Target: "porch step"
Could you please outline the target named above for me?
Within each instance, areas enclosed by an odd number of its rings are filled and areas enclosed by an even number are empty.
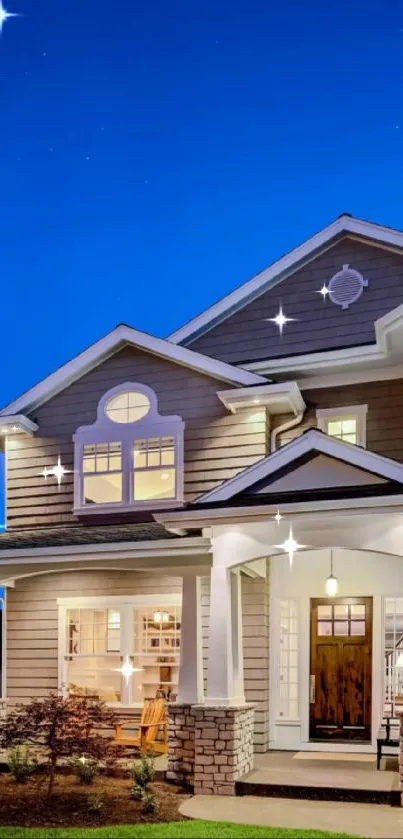
[[[329,787],[301,786],[264,783],[256,783],[247,780],[236,781],[236,795],[296,799],[303,800],[364,803],[380,804],[394,806],[400,806],[400,792],[396,790],[384,790],[348,789]]]
[[[254,796],[337,802],[374,803],[400,806],[399,776],[398,771],[391,771],[387,762],[388,769],[377,771],[375,757],[373,762],[360,762],[360,758],[344,761],[339,759],[334,761],[321,759],[317,753],[313,759],[295,760],[292,752],[270,752],[264,755],[255,755],[255,769],[236,782],[236,794],[240,796],[250,795]]]

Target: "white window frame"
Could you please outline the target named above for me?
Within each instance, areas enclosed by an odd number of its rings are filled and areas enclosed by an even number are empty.
[[[183,452],[184,420],[178,416],[160,416],[158,409],[157,396],[153,390],[146,385],[132,382],[126,382],[107,391],[99,401],[95,424],[80,427],[73,436],[74,446],[74,514],[80,516],[97,516],[112,512],[130,512],[134,510],[169,508],[183,504],[183,467],[184,457]],[[135,440],[171,436],[174,442],[175,496],[168,499],[163,498],[150,501],[133,500],[133,452]],[[83,447],[88,444],[121,442],[122,476],[122,500],[118,502],[111,502],[95,504],[84,504],[84,494]],[[140,419],[131,423],[118,423],[108,417],[105,410],[110,398],[128,390],[138,392],[147,396],[150,406],[148,413]]]
[[[321,409],[317,409],[316,413],[317,425],[318,429],[327,433],[328,423],[334,421],[340,421],[352,419],[356,420],[357,426],[357,440],[355,445],[366,448],[366,421],[368,409],[368,404],[333,408]],[[334,439],[340,439],[335,437]]]
[[[148,607],[153,606],[164,608],[172,606],[182,606],[182,595],[178,593],[159,595],[107,596],[63,598],[57,598],[58,614],[58,688],[63,696],[68,696],[67,683],[67,663],[66,645],[67,611],[71,609],[108,609],[119,608],[121,615],[121,649],[119,653],[122,663],[128,658],[132,661],[133,655],[132,647],[133,631],[133,621],[132,616],[134,608]],[[120,702],[107,702],[106,704],[115,707],[142,707],[143,702],[132,702],[130,681],[122,680],[122,697]]]

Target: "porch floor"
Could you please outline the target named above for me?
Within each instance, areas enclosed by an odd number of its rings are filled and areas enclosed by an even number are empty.
[[[387,758],[383,760],[381,770],[376,770],[376,759],[361,761],[358,754],[355,759],[350,753],[344,761],[341,755],[335,755],[335,759],[321,758],[319,753],[305,753],[303,759],[295,759],[296,752],[269,752],[265,754],[255,754],[255,769],[237,782],[237,794],[340,801],[354,801],[396,804],[400,804],[399,781],[397,758]]]

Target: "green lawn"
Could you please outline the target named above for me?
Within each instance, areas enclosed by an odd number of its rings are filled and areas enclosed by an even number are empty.
[[[148,825],[125,825],[113,827],[57,829],[0,827],[0,839],[217,839],[288,839],[321,839],[341,837],[348,837],[349,834],[331,833],[315,830],[298,830],[234,824],[229,822],[217,822],[196,820],[164,824]]]

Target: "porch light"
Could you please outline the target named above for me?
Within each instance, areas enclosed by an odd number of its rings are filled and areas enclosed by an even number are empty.
[[[134,672],[140,672],[143,668],[134,668],[128,655],[125,661],[120,668],[115,668],[115,672],[120,672],[125,678],[127,683]]]
[[[338,592],[338,582],[337,578],[333,574],[333,550],[330,553],[330,575],[326,578],[325,589],[327,596],[332,597],[336,596]]]
[[[281,549],[285,552],[288,553],[290,565],[290,569],[292,567],[294,555],[298,550],[304,548],[305,546],[300,544],[295,540],[293,536],[292,527],[290,527],[289,535],[287,539],[283,544],[274,546],[279,549]]]
[[[168,613],[159,611],[156,611],[153,616],[153,622],[156,623],[160,624],[164,623],[168,623],[170,617]]]

